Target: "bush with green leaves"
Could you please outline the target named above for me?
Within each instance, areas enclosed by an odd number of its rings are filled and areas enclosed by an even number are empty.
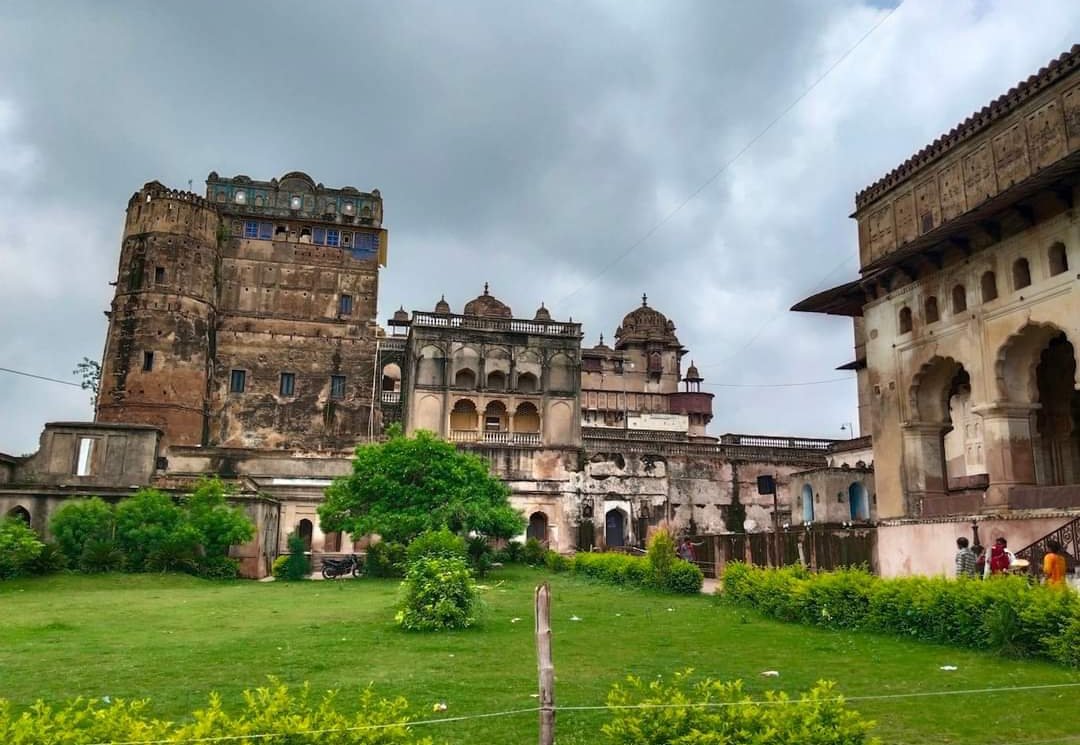
[[[1080,598],[1075,593],[1039,585],[1031,585],[1022,577],[1001,577],[988,580],[915,577],[880,579],[859,568],[812,574],[801,568],[757,569],[741,563],[728,564],[723,580],[723,594],[728,601],[751,606],[773,618],[839,629],[865,629],[961,647],[992,650],[1008,656],[1046,658],[1072,665],[1080,664],[1080,656],[1069,653],[1063,639],[1080,630]]]
[[[67,559],[56,543],[45,543],[37,557],[32,560],[27,567],[29,575],[40,576],[60,572],[66,569],[68,565]]]
[[[756,700],[745,692],[740,681],[722,682],[707,678],[696,681],[689,670],[666,679],[660,678],[647,682],[632,676],[614,687],[606,700],[612,718],[601,727],[602,742],[612,745],[669,745],[793,745],[877,745],[880,741],[870,734],[874,724],[847,707],[831,683],[821,682],[796,700],[783,693],[767,692]]]
[[[554,572],[562,572],[569,571],[573,566],[573,558],[565,556],[553,550],[548,549],[544,556],[544,564],[547,569]]]
[[[410,719],[408,702],[403,698],[379,699],[370,688],[363,691],[348,712],[341,710],[336,692],[330,691],[316,696],[307,684],[294,691],[272,678],[269,686],[244,692],[242,706],[225,706],[220,696],[212,694],[206,707],[193,712],[181,722],[155,718],[146,700],[115,700],[108,703],[81,699],[55,706],[40,701],[20,713],[8,702],[0,699],[0,741],[7,745],[70,745],[94,742],[123,742],[188,743],[207,740],[249,741],[247,737],[259,733],[281,733],[273,741],[295,745],[431,745],[431,739],[413,734],[407,723]]]
[[[50,531],[60,549],[64,554],[70,565],[78,566],[89,543],[112,542],[115,536],[115,514],[112,505],[97,497],[64,502],[53,514],[49,522]]]
[[[524,545],[519,541],[509,541],[503,548],[497,549],[493,552],[493,561],[503,564],[509,564],[522,563],[524,554]]]
[[[288,536],[287,542],[288,554],[281,567],[280,574],[274,576],[287,581],[297,581],[307,579],[311,573],[311,565],[310,560],[306,552],[307,548],[305,542],[295,532]]]
[[[651,580],[656,587],[665,587],[672,567],[677,558],[675,540],[671,532],[662,528],[653,532],[648,541],[646,557],[649,563],[651,572]]]
[[[115,508],[116,532],[116,544],[124,555],[127,569],[132,572],[180,570],[191,566],[198,549],[198,535],[186,519],[184,511],[170,496],[154,489],[143,489],[131,497],[120,502]]]
[[[469,563],[477,577],[482,577],[486,575],[494,562],[494,551],[488,538],[484,536],[475,535],[469,538],[467,542],[467,552]]]
[[[33,563],[40,555],[44,549],[44,545],[35,532],[20,519],[10,517],[0,519],[0,580],[30,574]]]
[[[546,549],[536,538],[531,537],[527,539],[522,551],[522,561],[529,566],[538,566],[543,565]]]
[[[364,571],[367,576],[387,578],[404,576],[407,562],[406,547],[402,544],[390,541],[379,541],[369,545],[364,562]]]
[[[468,554],[466,542],[463,538],[443,528],[438,530],[423,532],[408,544],[406,553],[408,563],[413,563],[422,558],[438,557],[453,558],[466,558]]]
[[[112,540],[92,540],[86,544],[76,566],[80,571],[86,573],[99,573],[118,572],[123,570],[127,564],[123,553]]]
[[[459,557],[434,556],[420,559],[409,564],[403,585],[404,595],[396,620],[402,628],[412,631],[437,631],[466,628],[474,623],[477,602],[475,584],[467,562]]]
[[[699,567],[692,563],[684,560],[679,559],[673,562],[668,572],[662,589],[672,593],[693,595],[700,593],[704,582],[704,576]]]
[[[703,574],[694,564],[675,558],[666,572],[666,579],[662,585],[658,585],[654,568],[647,557],[639,557],[618,553],[604,553],[582,552],[575,555],[572,565],[573,571],[577,574],[595,579],[610,584],[651,588],[666,592],[685,594],[696,594],[700,592],[703,581]]]

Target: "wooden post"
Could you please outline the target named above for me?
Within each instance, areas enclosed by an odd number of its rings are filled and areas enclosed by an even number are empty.
[[[535,597],[536,641],[538,665],[540,717],[539,745],[553,745],[555,728],[554,687],[554,668],[552,659],[550,613],[550,585],[545,582],[536,588]]]

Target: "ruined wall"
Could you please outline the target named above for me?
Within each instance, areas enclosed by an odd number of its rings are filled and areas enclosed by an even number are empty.
[[[152,482],[160,449],[161,431],[149,425],[125,425],[105,423],[48,423],[41,434],[38,451],[16,464],[11,481],[17,484],[113,489],[146,486]]]
[[[213,208],[195,194],[168,190],[154,182],[143,187],[129,202],[102,370],[96,417],[97,421],[150,424],[164,431],[166,443],[193,444],[203,442],[209,372],[211,367],[215,313],[215,285],[218,263],[217,245],[218,217]]]

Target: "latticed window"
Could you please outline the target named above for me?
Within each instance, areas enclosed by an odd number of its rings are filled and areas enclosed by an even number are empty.
[[[255,221],[248,221],[244,223],[244,238],[249,239],[258,239],[259,224]]]
[[[331,388],[330,395],[331,399],[342,399],[345,397],[346,383],[346,377],[341,375],[333,375],[331,378]]]

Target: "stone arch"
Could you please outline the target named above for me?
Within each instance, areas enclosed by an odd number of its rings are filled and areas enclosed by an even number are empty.
[[[1020,257],[1014,262],[1012,267],[1013,289],[1018,290],[1030,286],[1032,282],[1030,264],[1026,258]]]
[[[507,409],[504,403],[499,400],[492,400],[486,406],[484,412],[484,432],[505,432],[509,429],[508,424],[509,419]]]
[[[452,379],[455,387],[468,388],[476,388],[476,384],[479,379],[480,363],[480,353],[472,347],[464,346],[455,350],[452,355]]]
[[[605,514],[605,522],[604,543],[609,547],[619,547],[627,545],[628,537],[628,515],[623,509],[616,507],[608,510]]]
[[[441,386],[445,384],[445,372],[446,362],[443,350],[433,345],[427,345],[420,350],[416,364],[416,385]]]
[[[400,391],[401,381],[401,369],[397,362],[391,362],[384,365],[382,369],[382,392],[396,392]]]
[[[416,429],[422,429],[437,433],[441,432],[442,428],[441,424],[442,420],[442,405],[439,397],[432,395],[426,395],[419,398],[416,417],[414,423]]]
[[[1066,245],[1059,241],[1051,245],[1048,250],[1048,257],[1049,271],[1051,276],[1058,275],[1068,271],[1069,267]]]
[[[802,513],[802,518],[804,523],[810,523],[814,521],[814,493],[811,484],[804,484],[801,491]]]
[[[31,514],[27,508],[21,505],[17,505],[8,511],[6,517],[13,519],[19,520],[29,527],[31,524]]]
[[[911,333],[913,326],[913,320],[911,308],[904,306],[898,311],[898,333],[902,334]]]
[[[494,370],[487,373],[485,388],[497,391],[505,391],[507,387],[507,374],[501,370]]]
[[[869,496],[865,485],[860,482],[854,482],[848,486],[848,498],[850,517],[851,521],[869,521],[870,517],[869,504]]]
[[[981,296],[982,302],[989,302],[998,299],[998,294],[996,276],[993,271],[986,271],[981,277],[980,282]]]
[[[949,400],[955,392],[955,385],[958,377],[967,378],[967,373],[962,363],[951,357],[934,356],[922,366],[913,379],[909,395],[909,402],[912,419],[924,422],[944,423],[949,421]]]
[[[951,291],[952,299],[952,313],[957,314],[967,311],[967,302],[966,289],[963,284],[956,284]]]
[[[935,323],[940,320],[940,316],[937,297],[931,296],[926,299],[924,307],[924,311],[926,323],[929,324]]]
[[[476,374],[474,370],[467,368],[462,368],[455,371],[453,386],[457,388],[476,389]]]
[[[567,444],[572,442],[573,429],[572,412],[571,406],[562,400],[550,405],[547,416],[546,441],[555,444]]]
[[[539,380],[535,374],[528,372],[522,372],[517,377],[517,390],[526,393],[536,393],[539,389]]]
[[[1007,338],[995,356],[995,375],[999,394],[1004,400],[1015,403],[1033,403],[1038,401],[1036,369],[1040,361],[1040,356],[1054,338],[1064,334],[1064,330],[1052,323],[1028,323]]]
[[[572,362],[566,354],[558,353],[550,358],[548,365],[548,389],[553,391],[568,392],[574,390],[574,379]]]
[[[543,545],[547,545],[549,541],[549,520],[547,514],[542,511],[537,511],[530,514],[527,530],[527,539],[534,538]]]
[[[478,412],[476,404],[472,399],[464,398],[455,401],[450,414],[450,427],[451,431],[467,431],[476,432],[478,424]]]
[[[513,431],[516,433],[539,433],[541,430],[541,426],[539,413],[535,405],[530,402],[521,402],[516,408],[513,419]]]

